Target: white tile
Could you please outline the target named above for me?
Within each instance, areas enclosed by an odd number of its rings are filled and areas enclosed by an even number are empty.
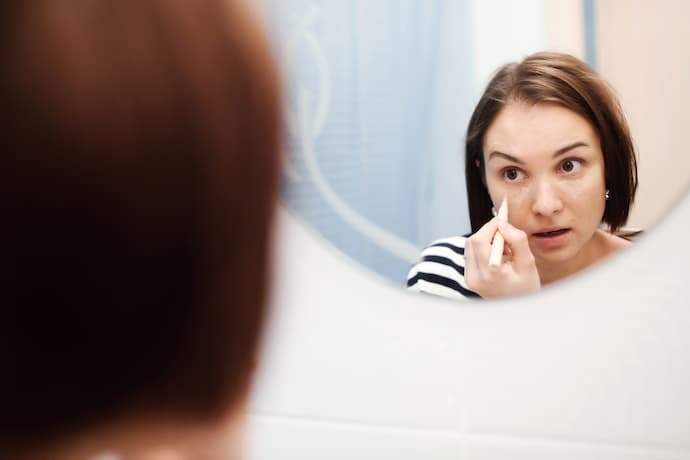
[[[662,448],[640,448],[624,444],[619,445],[600,443],[582,443],[553,440],[515,437],[487,436],[471,436],[462,444],[462,458],[477,460],[588,460],[687,460],[690,456],[690,450],[677,450]]]
[[[248,460],[368,460],[421,460],[425,459],[448,460],[459,458],[460,441],[452,435],[446,435],[437,433],[344,423],[274,417],[251,416],[249,425]]]

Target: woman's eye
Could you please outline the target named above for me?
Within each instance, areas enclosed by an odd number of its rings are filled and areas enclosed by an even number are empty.
[[[582,163],[580,160],[572,159],[567,159],[561,163],[561,168],[563,172],[570,173],[578,170],[582,167]]]
[[[522,178],[523,177],[523,173],[519,170],[516,168],[507,168],[502,171],[502,176],[507,180],[513,182],[511,181],[516,181]]]

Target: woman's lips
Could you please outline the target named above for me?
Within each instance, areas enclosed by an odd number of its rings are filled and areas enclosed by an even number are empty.
[[[539,247],[546,249],[559,247],[565,244],[569,238],[571,231],[569,228],[555,228],[553,229],[546,229],[532,234],[533,240]]]

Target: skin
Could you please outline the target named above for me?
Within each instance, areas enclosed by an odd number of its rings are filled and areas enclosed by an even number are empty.
[[[496,297],[534,292],[542,286],[567,277],[601,260],[630,243],[599,229],[605,207],[605,180],[604,160],[597,133],[588,121],[576,113],[557,104],[544,103],[535,105],[513,100],[501,110],[487,130],[484,142],[485,185],[497,210],[505,196],[509,204],[509,223],[501,223],[494,218],[468,239],[466,250],[466,282],[470,288],[484,297]],[[491,242],[496,231],[500,231],[506,242],[503,264],[497,268],[487,267]],[[561,236],[546,236],[546,231],[559,231]]]

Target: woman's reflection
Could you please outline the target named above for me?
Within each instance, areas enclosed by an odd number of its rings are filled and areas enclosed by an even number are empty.
[[[620,230],[627,220],[637,187],[637,171],[634,148],[627,124],[616,96],[608,84],[583,62],[573,56],[557,53],[537,53],[518,63],[506,64],[491,80],[474,111],[467,130],[465,159],[467,188],[472,234],[438,240],[423,250],[421,260],[409,271],[408,289],[448,297],[479,297],[488,298],[530,293],[592,265],[629,244]],[[493,267],[488,264],[493,238],[498,232],[505,241],[502,264]],[[492,209],[497,209],[505,197],[508,204],[508,222],[492,216]]]

